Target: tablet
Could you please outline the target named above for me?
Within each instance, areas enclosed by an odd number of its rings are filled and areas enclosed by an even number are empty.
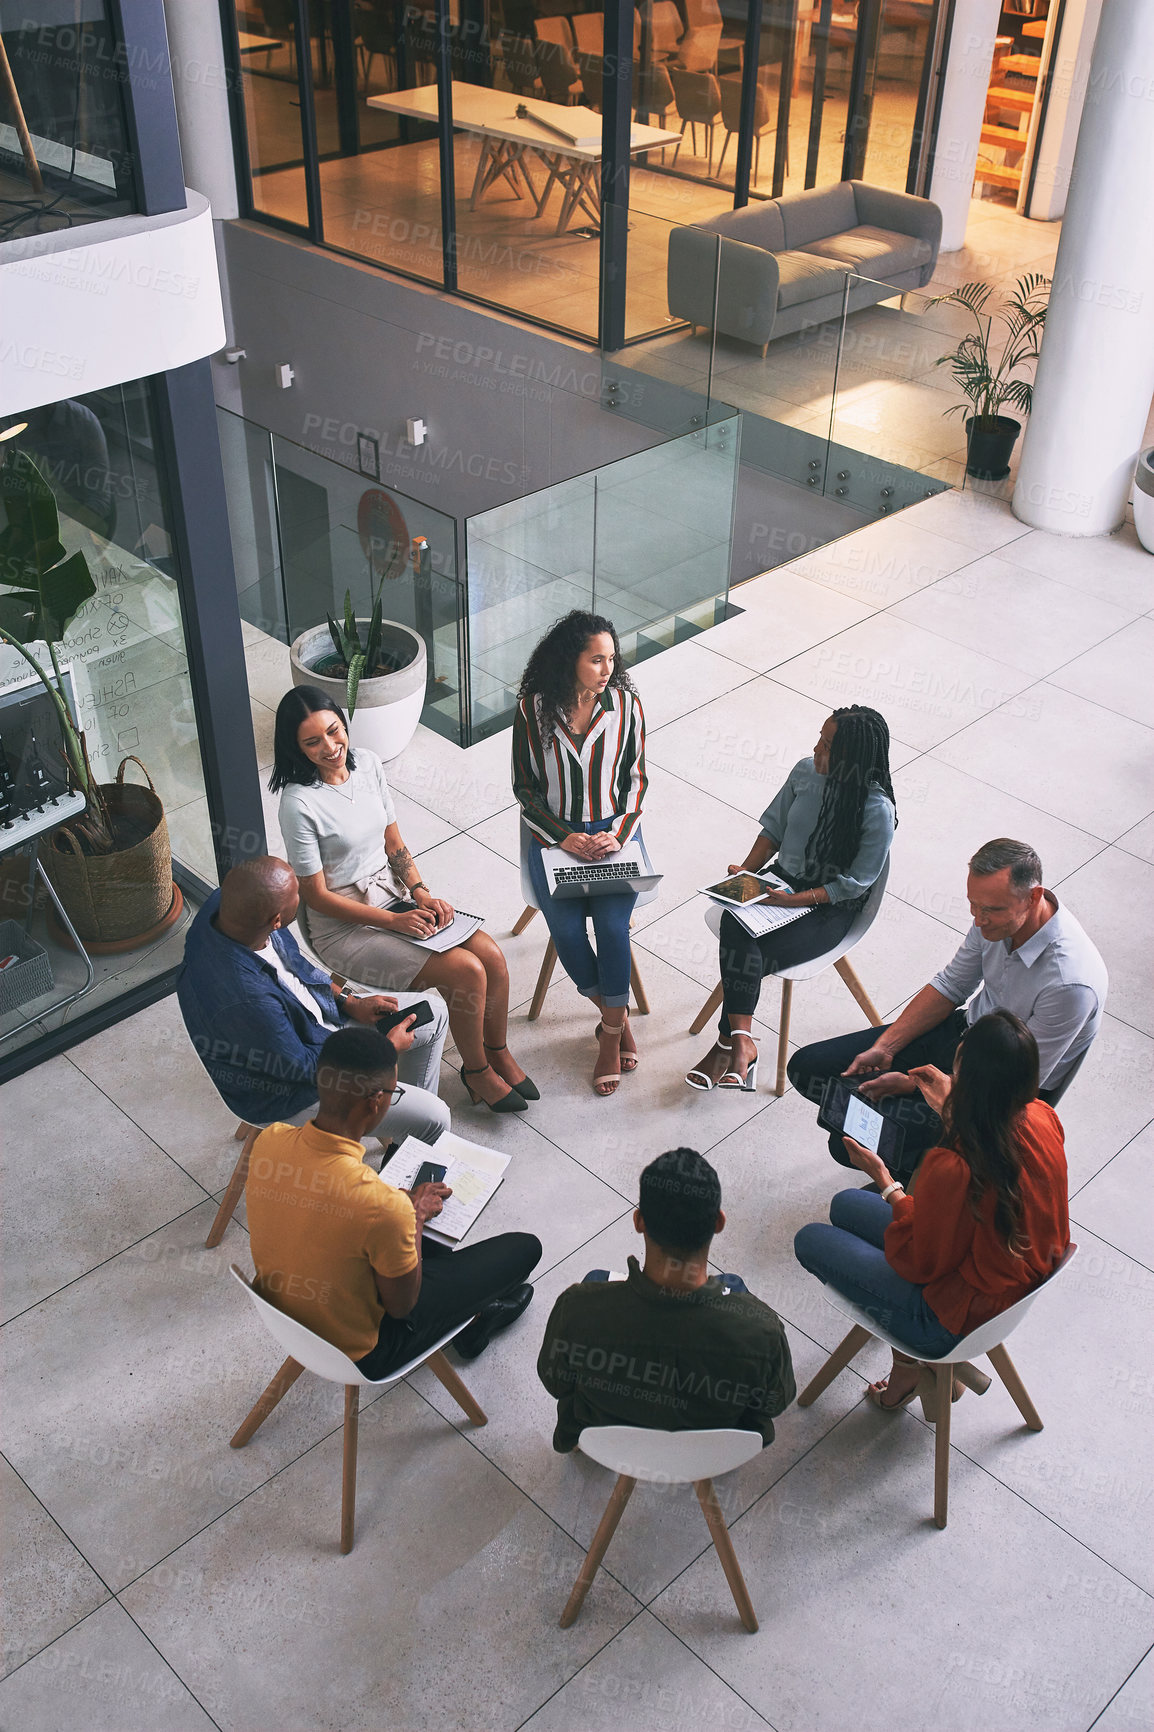
[[[739,905],[760,902],[769,888],[787,889],[790,887],[771,873],[756,874],[742,871],[732,875],[714,884],[702,888],[701,892],[719,901]]]
[[[818,1124],[830,1132],[845,1135],[877,1154],[890,1168],[901,1153],[904,1141],[904,1131],[900,1125],[880,1112],[841,1076],[828,1078],[824,1089],[818,1116]]]

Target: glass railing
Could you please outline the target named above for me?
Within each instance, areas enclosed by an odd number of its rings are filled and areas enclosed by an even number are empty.
[[[467,523],[468,601],[468,678],[471,738],[479,740],[510,722],[520,677],[534,646],[556,618],[577,607],[608,615],[617,627],[625,660],[632,665],[726,617],[736,480],[740,448],[740,417],[730,414],[648,449],[470,518]]]

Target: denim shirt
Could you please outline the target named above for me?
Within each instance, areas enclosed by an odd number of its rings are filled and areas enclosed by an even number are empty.
[[[250,949],[220,932],[213,924],[221,899],[217,890],[203,904],[187,934],[183,969],[178,979],[177,996],[187,1032],[212,1081],[230,1109],[246,1122],[263,1125],[294,1115],[317,1102],[315,1078],[320,1048],[333,1029],[323,1027],[279,981],[274,970]],[[328,975],[310,964],[288,930],[278,929],[270,938],[283,963],[311,991],[326,1022],[342,1024]]]

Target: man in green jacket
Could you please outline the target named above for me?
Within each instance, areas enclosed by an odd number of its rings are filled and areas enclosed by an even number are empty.
[[[550,1316],[538,1362],[538,1377],[559,1403],[553,1449],[571,1451],[585,1426],[624,1424],[667,1430],[735,1428],[759,1432],[765,1445],[774,1440],[773,1420],[793,1401],[796,1392],[788,1341],[777,1313],[750,1294],[736,1275],[709,1276],[708,1260],[712,1238],[725,1227],[718,1175],[697,1151],[680,1148],[661,1155],[642,1172],[634,1225],[645,1241],[644,1267],[631,1256],[626,1280],[613,1280],[600,1270],[560,1294]]]

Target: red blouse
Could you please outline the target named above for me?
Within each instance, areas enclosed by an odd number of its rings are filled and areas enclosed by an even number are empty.
[[[1062,1126],[1052,1108],[1037,1099],[1026,1108],[1017,1133],[1021,1152],[1021,1228],[1029,1244],[1022,1257],[1015,1257],[993,1225],[995,1197],[988,1191],[980,1203],[980,1219],[975,1219],[967,1201],[971,1171],[960,1155],[939,1146],[927,1151],[918,1171],[914,1193],[893,1198],[893,1220],[886,1231],[884,1245],[887,1262],[904,1278],[925,1287],[925,1299],[945,1328],[956,1334],[967,1333],[1015,1303],[1052,1272],[1069,1244],[1068,1185]]]

